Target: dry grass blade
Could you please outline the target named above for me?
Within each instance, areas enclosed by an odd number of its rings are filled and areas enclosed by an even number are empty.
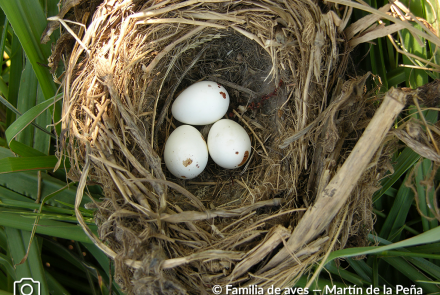
[[[290,236],[290,232],[285,228],[279,225],[271,230],[273,231],[267,234],[267,240],[250,251],[248,253],[247,257],[240,262],[234,269],[232,273],[225,281],[231,281],[239,277],[245,273],[249,269],[254,265],[259,262],[265,257],[285,239],[286,239]]]
[[[329,0],[329,2],[345,5],[358,9],[366,11],[379,17],[383,19],[386,19],[398,25],[403,26],[401,27],[407,29],[417,38],[419,36],[429,41],[438,46],[440,46],[440,39],[428,29],[424,25],[425,32],[422,31],[416,28],[406,21],[402,21],[380,10],[377,10],[367,5],[364,5],[347,0]]]
[[[406,132],[402,130],[396,130],[391,133],[394,135],[398,138],[403,142],[415,152],[423,157],[431,160],[438,163],[440,162],[440,158],[439,154],[435,152],[432,148],[433,147],[428,146],[414,138],[413,138]]]
[[[338,172],[322,192],[317,203],[307,211],[294,231],[288,241],[287,247],[281,250],[263,269],[269,269],[282,261],[288,257],[289,253],[294,253],[303,245],[307,243],[319,233],[328,225],[347,199],[362,173],[381,143],[395,119],[405,105],[406,93],[395,89],[392,89],[386,93],[384,100],[353,150]],[[310,228],[315,229],[310,232]]]
[[[241,216],[259,208],[269,206],[280,206],[282,199],[276,199],[271,200],[258,202],[252,205],[242,207],[237,209],[229,210],[207,210],[203,212],[187,211],[171,215],[163,214],[160,218],[162,221],[174,223],[202,220],[211,219],[217,217],[222,217],[226,218],[235,217]],[[299,211],[302,209],[298,209]]]

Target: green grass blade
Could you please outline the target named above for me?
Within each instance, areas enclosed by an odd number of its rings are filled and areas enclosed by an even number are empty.
[[[51,42],[44,44],[39,43],[41,36],[47,24],[47,20],[39,1],[20,0],[8,1],[0,1],[0,6],[6,15],[25,52],[27,57],[31,63],[45,98],[49,99],[56,94],[56,87],[48,68],[45,65],[51,53]],[[50,107],[51,111],[54,115],[54,121],[57,122],[61,119],[61,107]],[[61,125],[56,125],[57,134],[61,133]],[[54,35],[50,39],[54,42]]]
[[[5,251],[7,251],[7,237],[5,232],[3,228],[1,226],[0,229],[0,248],[4,250]]]
[[[332,260],[337,258],[344,257],[351,257],[370,254],[374,254],[380,252],[388,250],[392,250],[405,247],[409,247],[417,245],[431,243],[440,241],[440,227],[437,227],[414,237],[384,246],[378,246],[351,248],[349,248],[332,252],[327,259],[327,263]],[[373,239],[377,239],[380,237],[373,237],[372,235]]]
[[[410,248],[409,250],[412,252],[421,253],[440,253],[440,243],[432,243],[424,245],[423,245]]]
[[[48,247],[52,257],[58,257],[64,261],[66,265],[69,265],[69,268],[75,268],[75,272],[78,271],[85,272],[85,268],[84,266],[75,253],[69,250],[64,246],[63,246],[56,242],[50,239],[45,239],[44,242]],[[86,245],[90,245],[87,243],[83,244]]]
[[[7,173],[24,171],[35,170],[53,170],[57,164],[58,160],[55,156],[41,156],[37,157],[15,157],[5,158],[0,160],[0,174]]]
[[[376,275],[373,271],[373,268],[368,265],[364,260],[355,260],[351,258],[347,258],[346,260],[359,276],[364,280],[368,282],[376,287],[386,285],[390,287],[393,286],[385,280],[377,271]],[[373,280],[375,276],[377,276],[376,281],[377,279],[377,284],[373,284]]]
[[[50,44],[40,44],[40,37],[47,24],[46,17],[39,2],[38,1],[18,0],[13,1],[0,1],[0,6],[6,15],[16,34],[20,41],[25,52],[31,63],[39,82],[45,97],[47,99],[55,95],[56,88],[51,75],[47,67],[41,66],[47,63],[47,59],[50,55]]]
[[[79,225],[64,222],[60,222],[52,220],[40,220],[39,225],[36,230],[36,233],[44,234],[60,238],[69,239],[81,242],[87,243],[91,243],[91,241]],[[33,219],[25,218],[13,213],[1,212],[0,217],[0,225],[13,228],[27,231],[31,231],[33,227]],[[88,226],[96,233],[97,228],[93,225]]]
[[[16,107],[18,98],[19,88],[21,76],[23,69],[23,50],[17,36],[14,33],[11,48],[11,57],[10,55],[11,63],[10,70],[8,100],[11,105]],[[9,108],[7,111],[7,117],[6,126],[10,126],[15,120],[16,116]]]
[[[437,32],[439,32],[440,28],[440,23],[438,20],[440,13],[439,14],[440,9],[438,1],[430,1],[430,5],[424,5],[425,9],[424,14],[425,12],[425,14],[424,18],[432,25]],[[430,42],[429,43],[429,52],[433,62],[438,65],[440,64],[440,53],[437,49],[437,53],[436,51],[436,46]],[[440,73],[433,73],[436,77],[436,79],[440,77]]]
[[[0,200],[3,202],[7,200],[9,200],[19,202],[34,203],[35,205],[35,201],[32,199],[25,196],[26,195],[19,194],[9,189],[2,186],[0,186]]]
[[[349,282],[357,286],[362,286],[368,284],[368,282],[363,280],[361,277],[349,271],[344,269],[341,267],[337,267],[334,261],[331,261],[325,265],[325,269],[331,273],[340,277],[341,277],[343,281]]]
[[[47,109],[36,118],[35,123],[40,126],[45,127],[47,132],[46,133],[40,130],[36,129],[34,136],[33,146],[36,150],[40,151],[48,156],[50,147],[51,136],[49,135],[51,130],[50,127],[46,127],[51,123],[51,115]],[[43,93],[39,85],[37,88],[37,105],[45,101]]]
[[[82,215],[88,216],[86,215],[90,216],[94,216],[94,212],[91,210],[90,210],[83,208],[79,207],[81,208],[77,208],[84,214]],[[58,200],[55,201],[67,207],[74,209],[75,206]]]
[[[45,213],[36,213],[25,211],[20,210],[22,209],[17,209],[20,211],[12,211],[15,209],[9,208],[5,208],[0,211],[3,212],[10,212],[21,216],[22,217],[31,219],[35,220],[37,216],[38,217],[40,218],[37,220],[42,220],[44,219],[49,220],[64,221],[73,222],[77,222],[77,220],[76,216],[70,216],[57,214]],[[84,218],[85,222],[88,224],[93,224],[93,218]]]
[[[79,258],[81,261],[81,263],[85,266],[86,270],[86,277],[93,295],[97,295],[95,288],[94,283],[92,276],[92,275],[96,278],[98,278],[99,274],[99,273],[95,267],[86,263],[84,260],[84,258],[82,255],[82,250],[80,244],[77,242],[75,242],[75,246],[77,249]]]
[[[3,53],[5,50],[5,46],[7,34],[9,26],[9,22],[5,17],[2,33],[0,43],[0,52]],[[4,54],[0,54],[0,65],[4,66],[3,65],[3,55]],[[4,93],[7,98],[8,94],[7,92],[2,92]]]
[[[391,241],[399,240],[400,232],[405,224],[406,219],[414,197],[413,191],[409,188],[405,186],[405,180],[399,190],[389,213],[385,221],[382,226],[379,236]]]
[[[19,201],[8,199],[2,198],[2,196],[0,196],[0,206],[5,207],[18,208],[32,210],[37,210],[40,208],[40,204],[37,204],[33,202],[29,202]],[[50,213],[63,214],[71,216],[74,216],[75,214],[74,210],[72,210],[45,205],[44,205],[42,209],[42,213]],[[0,193],[5,189],[0,187]],[[90,217],[94,217],[92,216],[87,216]]]
[[[421,270],[427,273],[437,280],[440,280],[440,267],[429,261],[423,258],[440,259],[440,255],[436,254],[425,253],[421,253],[413,252],[407,249],[403,249],[399,251],[392,250],[388,250],[377,253],[377,254],[383,257],[387,257],[399,256],[405,259]],[[378,237],[378,241],[382,244],[388,245],[392,242],[379,238]]]
[[[434,202],[434,196],[435,192],[433,187],[427,193],[427,186],[422,184],[422,180],[423,181],[428,178],[431,173],[432,169],[430,160],[425,159],[415,166],[415,185],[417,192],[418,203],[418,207],[421,213],[422,223],[424,231],[426,231],[435,227],[438,226],[438,221],[434,217],[434,213],[428,208],[431,207],[432,209]],[[427,219],[431,216],[432,220]],[[429,200],[427,203],[427,199]]]
[[[0,139],[0,147],[7,147],[7,143],[5,139],[1,138]]]
[[[427,48],[425,45],[425,39],[420,36],[423,46],[421,46],[407,29],[403,29],[400,33],[402,37],[402,45],[404,49],[410,53],[414,54],[424,59],[429,59]],[[418,69],[405,68],[405,71],[407,83],[407,87],[416,88],[425,84],[428,83],[428,74],[426,71]],[[424,1],[413,1],[405,0],[400,1],[407,7],[410,7],[412,13],[416,16],[421,17],[425,17],[424,12]],[[409,65],[413,64],[421,66],[425,66],[423,64],[407,57],[408,56],[403,55],[403,60],[404,64]],[[421,27],[417,24],[413,26],[421,31]]]
[[[9,89],[7,84],[4,80],[3,77],[0,77],[0,92],[7,100],[8,98]]]
[[[14,280],[15,278],[15,272],[14,268],[12,264],[12,262],[8,256],[4,254],[0,253],[0,265],[2,265],[6,270],[6,272],[14,276]],[[5,250],[7,250],[6,248]]]
[[[402,83],[406,81],[406,76],[404,68],[400,67],[392,70],[387,73],[387,78],[389,86],[393,86],[396,87]]]
[[[67,287],[75,290],[79,293],[76,294],[86,295],[91,294],[89,286],[84,280],[85,279],[78,279],[78,278],[66,275],[60,272],[53,271],[50,267],[47,271],[61,284],[65,287]]]
[[[29,232],[6,227],[5,230],[8,237],[9,252],[16,266],[15,270],[16,276],[16,280],[20,280],[24,278],[31,278],[36,281],[40,281],[40,294],[49,295],[46,280],[44,276],[44,270],[42,265],[39,244],[36,242],[31,244],[30,253],[28,260],[21,264],[17,265],[25,255],[30,236]]]
[[[440,255],[423,253],[413,253],[410,251],[384,251],[377,254],[383,257],[394,257],[399,256],[404,258],[410,262],[421,270],[427,273],[433,277],[437,280],[440,280],[440,267],[423,258],[427,258],[440,260]]]
[[[102,269],[103,269],[105,273],[101,274],[103,278],[103,280],[108,286],[109,282],[109,276],[113,276],[114,268],[112,264],[112,274],[109,274],[110,262],[110,260],[95,244],[91,243],[81,243],[92,255],[98,262],[101,268]],[[118,293],[116,294],[122,295],[124,294],[117,283],[113,279],[112,282],[112,288],[113,292]]]
[[[5,134],[8,144],[13,139],[37,117],[51,106],[58,100],[62,99],[62,94],[58,94],[55,99],[49,99],[33,107],[27,111],[21,116],[13,123],[9,127],[6,131]],[[31,143],[27,145],[32,145],[32,143]]]
[[[365,266],[369,267],[368,266],[364,261],[359,260],[355,260],[351,258],[347,258],[347,261],[354,270],[359,276],[363,280],[367,282],[372,283],[372,277],[371,279],[372,272],[371,274],[371,269],[365,269]],[[362,263],[365,265],[361,266],[361,264]]]
[[[418,280],[426,280],[426,276],[421,273],[420,270],[415,267],[404,259],[397,257],[392,258],[390,257],[382,257],[382,260],[386,261],[389,264],[394,267],[394,269],[398,271],[408,278],[413,282],[424,289],[424,294],[431,293],[435,293],[440,291],[440,289],[432,284],[420,283],[416,282]]]
[[[4,104],[8,109],[8,111],[10,111],[14,113],[15,115],[22,116],[22,113],[17,109],[9,102],[4,98],[1,95],[0,97],[0,102]],[[54,135],[41,126],[40,126],[33,122],[31,122],[32,125],[43,132],[54,138],[56,138],[55,135]]]
[[[45,270],[45,274],[48,286],[49,293],[52,295],[70,295],[70,293],[53,277],[49,272]]]
[[[373,74],[378,75],[380,76],[382,84],[382,86],[380,90],[382,92],[386,92],[389,88],[387,78],[387,71],[385,66],[384,55],[383,41],[382,38],[376,40],[377,45],[372,45],[371,53],[370,55],[373,72]]]
[[[36,98],[37,86],[38,82],[34,72],[30,63],[26,60],[26,65],[21,77],[19,95],[18,94],[17,110],[22,113],[23,113],[35,106],[36,102]],[[19,134],[17,134],[17,140],[27,145],[32,146],[34,133],[34,128],[30,127],[26,127],[21,130]]]
[[[407,224],[403,226],[402,229],[406,230],[411,233],[415,235],[419,235],[420,233],[411,227]],[[387,218],[387,215],[382,212],[377,210],[378,209],[373,209],[373,212],[378,216],[383,218]],[[382,224],[381,227],[382,229]]]
[[[16,154],[22,157],[34,157],[45,156],[47,155],[33,148],[15,140],[12,140],[9,145],[10,149]]]
[[[382,182],[382,188],[373,195],[373,202],[377,201],[405,172],[414,165],[416,161],[420,159],[420,156],[409,148],[407,146],[398,157],[394,166],[394,173],[391,175],[386,177]]]
[[[6,174],[0,174],[0,185],[14,191],[19,194],[29,197],[35,201],[37,197],[38,179],[37,171],[28,171],[26,172],[22,172]],[[55,178],[45,173],[41,173],[41,195],[46,196],[59,190],[66,186],[66,183]],[[74,203],[76,195],[76,188],[72,185],[56,197],[56,200],[72,205]],[[46,201],[47,204],[57,207],[66,207],[53,199]],[[83,207],[85,203],[91,202],[90,198],[86,195],[84,195],[84,200],[81,205]]]
[[[0,147],[0,159],[7,157],[11,157],[15,155],[12,153],[10,149],[2,147]]]

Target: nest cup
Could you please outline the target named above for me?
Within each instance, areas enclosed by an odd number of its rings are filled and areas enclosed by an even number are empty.
[[[363,97],[364,77],[342,83],[338,77],[343,77],[347,58],[345,46],[331,13],[324,13],[316,2],[307,0],[263,1],[134,1],[112,0],[99,5],[90,19],[87,14],[76,14],[79,22],[88,23],[87,29],[78,26],[76,32],[78,40],[69,54],[64,82],[63,129],[63,151],[72,161],[69,178],[80,181],[77,207],[87,181],[102,184],[106,198],[95,204],[99,239],[92,234],[76,208],[79,221],[96,245],[115,260],[115,279],[127,294],[199,294],[202,289],[210,293],[213,285],[248,285],[288,287],[328,251],[345,247],[347,243],[363,245],[366,233],[372,228],[370,192],[375,189],[381,158],[376,157],[374,171],[365,173],[341,211],[322,229],[310,228],[314,239],[299,241],[300,247],[276,263],[292,232],[325,185],[350,152],[359,136],[357,130],[365,127],[371,115]],[[230,93],[231,105],[226,116],[242,125],[250,135],[253,148],[246,165],[234,170],[222,169],[210,160],[205,171],[193,180],[179,180],[168,172],[162,160],[165,142],[171,132],[181,124],[171,117],[170,106],[178,93],[196,81],[209,80],[222,84]]]

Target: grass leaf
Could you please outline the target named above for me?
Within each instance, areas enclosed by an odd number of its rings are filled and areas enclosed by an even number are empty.
[[[17,103],[21,76],[23,69],[23,50],[17,36],[14,33],[12,37],[11,53],[10,57],[11,61],[9,82],[8,97],[8,101],[11,105],[16,107]],[[9,109],[7,109],[7,116],[6,127],[10,126],[16,119],[16,114]]]
[[[54,99],[49,99],[33,107],[27,111],[21,116],[13,123],[9,127],[6,131],[5,134],[8,144],[25,128],[37,117],[56,102],[62,98],[62,94],[58,94]],[[32,144],[27,144],[30,145]]]
[[[14,140],[12,140],[9,145],[10,149],[16,154],[23,157],[32,157],[45,156],[47,155],[33,148],[18,141]]]
[[[37,157],[16,157],[4,158],[0,160],[0,174],[5,173],[34,170],[53,170],[57,164],[58,160],[55,156],[39,156]]]
[[[30,234],[28,231],[24,231],[8,227],[4,227],[8,238],[8,249],[15,265],[16,280],[20,280],[24,278],[31,278],[36,281],[40,282],[40,294],[49,295],[41,259],[39,243],[32,243],[31,245],[29,259],[19,265],[16,264],[20,262],[26,253],[26,248],[29,242]],[[20,286],[24,283],[24,281]]]
[[[61,238],[73,240],[86,243],[91,243],[91,241],[88,237],[84,232],[81,227],[75,224],[44,219],[39,221],[39,225],[36,230],[36,233],[39,233],[56,237]],[[14,213],[6,212],[2,211],[0,215],[0,225],[17,229],[25,230],[31,232],[33,225],[33,219],[22,217]],[[93,225],[88,226],[95,232],[97,228]],[[20,259],[24,257],[20,257]]]
[[[417,245],[436,242],[440,241],[440,227],[437,227],[414,237],[394,243],[384,246],[373,246],[367,247],[349,248],[332,252],[327,259],[327,263],[332,260],[337,258],[344,257],[351,257],[370,254],[374,254],[379,252],[401,248],[405,247],[409,247]],[[377,239],[380,237],[377,237],[370,235],[373,239]]]
[[[37,86],[38,82],[34,72],[30,63],[27,60],[26,63],[25,68],[21,76],[20,87],[17,104],[17,110],[22,113],[23,113],[35,106],[36,102],[36,98]],[[23,128],[17,136],[17,140],[29,146],[32,146],[33,142],[34,128],[30,127],[26,127],[28,128]],[[29,124],[25,125],[28,126]]]
[[[40,1],[16,0],[14,1],[0,1],[0,6],[6,15],[28,58],[31,63],[39,82],[45,97],[48,99],[55,95],[56,88],[51,75],[46,67],[39,65],[47,63],[47,59],[50,55],[50,44],[40,44],[40,37],[47,24],[46,17],[39,2]]]
[[[401,176],[416,163],[419,158],[420,160],[420,156],[409,148],[407,146],[401,153],[396,160],[396,164],[394,166],[394,173],[388,176],[381,182],[382,188],[373,195],[373,202],[376,202],[395,182],[400,179]]]
[[[401,185],[390,211],[388,214],[386,219],[381,228],[379,235],[384,238],[391,241],[399,240],[400,235],[400,231],[402,230],[406,220],[408,213],[413,201],[414,195],[413,191],[405,185],[405,180],[404,183]]]

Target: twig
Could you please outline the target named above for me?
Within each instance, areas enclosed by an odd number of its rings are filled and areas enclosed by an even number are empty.
[[[261,140],[250,126],[234,108],[233,110],[234,114],[238,116],[245,124],[251,131],[256,138],[257,140],[260,144],[266,155],[267,157],[268,155],[267,150],[266,150],[264,145],[262,141]]]
[[[65,22],[65,21],[57,16],[52,16],[54,17],[50,17],[46,20],[53,21],[59,21],[65,28],[75,39],[83,48],[87,53],[88,54],[90,55],[90,51],[87,47],[79,38],[73,31]],[[75,24],[77,24],[76,22]]]
[[[223,85],[228,87],[233,88],[239,91],[249,94],[251,97],[252,98],[257,97],[257,93],[247,88],[240,86],[236,84],[220,78],[213,76],[209,76],[208,79]]]

